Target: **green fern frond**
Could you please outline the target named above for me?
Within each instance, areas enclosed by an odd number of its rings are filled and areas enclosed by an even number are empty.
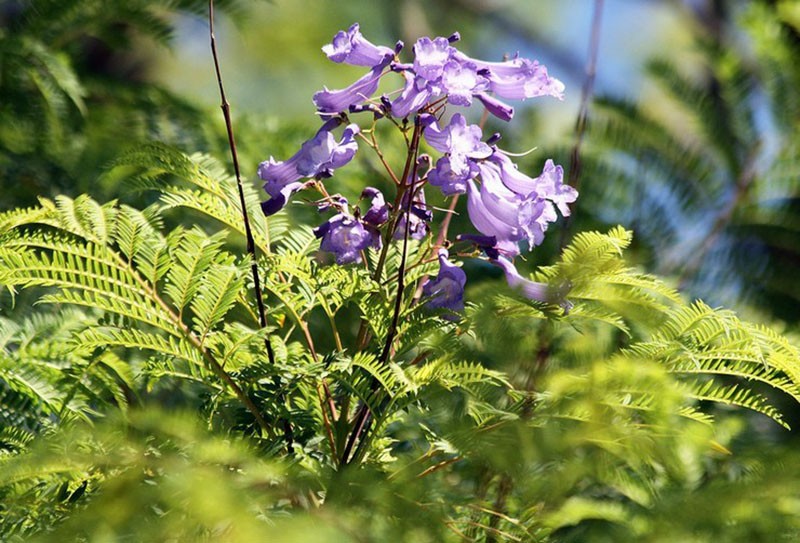
[[[700,392],[692,393],[700,399],[709,400],[719,397],[718,401],[750,408],[771,417],[781,424],[785,424],[776,409],[769,405],[767,399],[745,388],[743,383],[747,381],[761,382],[800,401],[800,352],[784,338],[762,326],[741,322],[732,312],[713,309],[701,302],[696,302],[690,306],[680,307],[670,313],[670,317],[650,340],[631,345],[627,351],[634,355],[658,361],[674,374],[692,379],[695,376],[707,376],[708,380],[692,381]],[[732,387],[717,384],[719,378],[737,379],[740,383]]]
[[[788,430],[788,424],[784,421],[783,416],[769,401],[766,397],[740,385],[718,385],[712,380],[687,382],[687,394],[701,401],[710,401],[745,408],[764,415],[770,418]]]
[[[114,347],[122,347],[143,350],[173,358],[184,360],[197,367],[203,367],[203,359],[196,346],[181,338],[143,331],[131,328],[104,326],[94,326],[82,332],[76,336],[75,343],[91,349]]]
[[[201,287],[204,276],[217,258],[224,239],[224,233],[209,237],[198,228],[194,228],[183,232],[170,258],[176,263],[171,266],[165,278],[165,284],[164,291],[182,316],[184,309],[195,296],[197,292]]]
[[[165,209],[178,208],[194,211],[211,219],[244,237],[245,232],[236,180],[227,173],[219,162],[209,156],[199,154],[188,156],[176,149],[167,145],[151,143],[132,150],[120,157],[115,163],[115,168],[107,175],[114,176],[127,176],[125,182],[137,190],[152,190],[161,194],[161,204]],[[260,195],[246,182],[242,187],[244,193],[255,245],[264,255],[271,252],[270,244],[282,238],[288,230],[288,220],[283,213],[266,218],[260,208]]]
[[[212,267],[204,274],[202,288],[198,290],[191,303],[191,308],[194,314],[194,329],[199,336],[201,345],[213,327],[220,323],[236,302],[243,286],[248,266],[236,266],[231,263],[227,265],[218,264]]]

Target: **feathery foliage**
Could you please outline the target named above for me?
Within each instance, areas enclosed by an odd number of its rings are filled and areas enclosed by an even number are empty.
[[[437,274],[433,240],[393,243],[387,234],[385,254],[365,251],[363,263],[331,266],[314,232],[285,213],[264,217],[258,192],[246,182],[242,189],[253,232],[254,263],[248,251],[237,182],[215,158],[175,147],[200,135],[184,126],[183,108],[167,114],[170,96],[151,109],[133,108],[123,92],[120,118],[89,105],[114,90],[84,66],[70,31],[94,36],[118,52],[140,33],[166,44],[170,10],[203,11],[207,3],[193,0],[116,2],[35,0],[0,38],[0,97],[30,93],[48,108],[21,109],[19,126],[0,123],[0,169],[47,150],[48,155],[26,171],[40,182],[87,160],[74,157],[107,131],[82,141],[69,139],[106,114],[108,124],[145,116],[148,126],[123,150],[113,144],[99,153],[113,158],[107,170],[82,173],[102,187],[125,186],[121,199],[106,201],[85,195],[42,195],[36,205],[0,212],[0,284],[4,314],[0,319],[0,535],[10,541],[86,540],[298,541],[533,542],[660,540],[739,541],[798,536],[797,455],[759,461],[747,445],[754,420],[782,432],[793,420],[782,408],[800,401],[800,350],[786,336],[698,300],[689,302],[670,283],[631,264],[632,233],[624,228],[578,233],[553,263],[538,268],[530,279],[548,284],[551,302],[531,301],[489,279],[470,283],[466,310],[458,321],[445,318],[420,298],[423,278]],[[719,43],[706,45],[709,79],[694,80],[663,61],[652,64],[654,77],[695,123],[692,132],[677,128],[634,105],[606,100],[591,130],[610,149],[624,137],[623,159],[605,167],[636,187],[643,203],[665,194],[689,214],[711,216],[705,241],[692,240],[667,204],[657,209],[642,236],[665,272],[675,276],[669,260],[690,245],[698,265],[683,276],[683,286],[717,277],[707,256],[726,245],[760,213],[791,212],[794,187],[789,138],[767,152],[760,145],[758,91],[791,114],[779,120],[784,136],[796,129],[792,69],[768,82]],[[782,66],[795,49],[779,12],[755,6],[745,15],[764,59]],[[268,325],[261,328],[250,265],[259,271]],[[175,126],[176,138],[160,138],[161,119]],[[41,130],[42,138],[22,146],[29,129]],[[770,21],[780,31],[759,33],[758,24]],[[661,244],[679,243],[675,253],[662,252]],[[241,2],[223,2],[235,16]],[[123,32],[109,32],[123,18]]]
[[[665,59],[655,59],[649,66],[649,76],[659,95],[658,104],[638,104],[612,97],[601,97],[594,104],[587,148],[588,177],[609,180],[602,184],[587,183],[581,203],[587,213],[607,222],[623,221],[634,227],[658,273],[679,276],[682,287],[715,303],[732,304],[743,298],[775,312],[782,319],[796,320],[798,294],[793,276],[800,252],[797,239],[800,157],[797,145],[800,110],[794,90],[800,77],[796,61],[798,52],[797,28],[792,26],[790,1],[785,11],[770,8],[761,2],[752,2],[739,14],[741,24],[720,20],[721,32],[706,31],[698,20],[696,43],[698,66],[691,74]],[[754,57],[741,53],[743,40]]]

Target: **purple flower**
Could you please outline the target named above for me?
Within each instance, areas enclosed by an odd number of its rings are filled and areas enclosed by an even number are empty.
[[[491,147],[481,140],[482,132],[478,125],[467,125],[466,120],[461,114],[455,114],[446,128],[441,129],[435,118],[431,115],[424,115],[421,122],[425,125],[424,135],[427,142],[435,149],[447,155],[438,160],[435,169],[429,173],[429,180],[432,185],[439,187],[446,196],[467,192],[466,181],[475,178],[478,172],[477,161],[489,157],[493,152]]]
[[[483,195],[471,179],[467,184],[467,206],[469,218],[477,230],[486,236],[493,236],[496,240],[496,249],[510,256],[515,256],[519,254],[519,249],[516,243],[522,236],[518,227],[495,216],[487,207],[483,200]]]
[[[323,52],[334,62],[373,67],[393,58],[396,51],[384,46],[376,46],[364,38],[360,32],[358,23],[354,23],[347,31],[340,31],[333,38],[332,43],[322,47]]]
[[[501,258],[489,260],[491,263],[501,268],[505,275],[508,284],[511,288],[520,290],[525,297],[532,300],[543,302],[549,302],[554,301],[554,297],[549,285],[532,281],[521,276],[516,269],[512,262],[501,257]]]
[[[454,56],[458,60],[464,62],[471,62],[480,70],[486,70],[490,90],[502,98],[523,100],[530,98],[547,95],[563,99],[564,84],[557,79],[550,77],[545,66],[525,58],[518,57],[502,62],[489,62],[473,59],[458,51]]]
[[[427,142],[438,151],[452,155],[462,155],[469,158],[476,159],[488,158],[493,153],[493,149],[482,140],[482,131],[478,125],[468,125],[464,116],[458,113],[452,116],[448,126],[444,130],[440,128],[437,120],[431,115],[425,115],[421,122],[425,126],[424,133]]]
[[[305,183],[295,181],[285,185],[274,195],[268,200],[261,203],[262,210],[265,216],[269,216],[274,214],[281,210],[287,203],[289,198],[293,193],[298,191],[305,187]]]
[[[466,192],[467,188],[466,182],[476,177],[478,173],[478,168],[474,161],[470,160],[462,155],[454,155],[451,157],[446,156],[441,158],[437,161],[436,166],[428,175],[428,180],[431,185],[439,187],[445,196],[451,196],[455,194]]]
[[[401,203],[402,209],[405,210],[408,205],[408,200],[414,192],[414,199],[411,204],[408,229],[410,238],[417,240],[423,239],[428,234],[428,224],[432,218],[432,213],[427,207],[424,191],[422,187],[407,190],[403,196]],[[406,214],[402,213],[398,219],[396,228],[393,237],[395,239],[403,239],[405,235],[406,223]]]
[[[337,264],[361,263],[361,251],[371,247],[379,249],[381,245],[380,234],[375,230],[367,226],[357,219],[345,213],[339,213],[326,222],[314,229],[315,236],[322,239],[320,246],[321,250],[333,253]]]
[[[547,303],[556,303],[563,308],[566,314],[574,305],[565,297],[572,286],[569,281],[556,287],[547,284],[532,281],[521,276],[516,269],[512,262],[502,257],[495,259],[490,259],[491,263],[499,267],[503,270],[508,284],[511,288],[519,290],[525,297],[531,300]]]
[[[516,228],[517,234],[509,238],[512,241],[518,241],[523,238],[527,238],[531,249],[543,241],[547,222],[542,220],[542,214],[546,207],[546,202],[534,194],[525,197],[507,188],[502,182],[500,175],[500,169],[494,164],[487,162],[482,162],[479,166],[482,182],[480,191],[481,201],[488,211],[496,220],[501,221]]]
[[[386,203],[384,197],[380,191],[372,187],[366,187],[362,192],[362,198],[371,198],[371,206],[362,218],[364,222],[372,226],[377,227],[387,222],[389,218],[390,209]]]
[[[313,101],[320,113],[327,114],[336,114],[348,111],[351,106],[355,106],[367,100],[376,92],[385,67],[392,61],[389,57],[373,67],[370,71],[348,87],[338,90],[330,90],[326,88],[314,94]]]
[[[502,152],[497,152],[490,157],[489,162],[499,167],[502,183],[512,191],[527,197],[535,197],[546,201],[539,221],[546,230],[546,223],[553,222],[558,219],[554,206],[557,206],[562,215],[566,217],[570,215],[569,203],[575,202],[579,194],[573,187],[563,184],[563,168],[559,165],[555,165],[551,159],[547,160],[541,175],[536,178],[531,178],[518,170],[516,165]]]
[[[428,81],[406,70],[398,72],[405,78],[405,85],[401,93],[395,100],[390,103],[391,114],[398,118],[404,118],[411,114],[416,112],[426,104],[430,98],[438,94],[439,90],[431,86]]]
[[[357,150],[357,143],[354,138],[359,131],[358,125],[352,123],[346,127],[338,143],[331,132],[341,122],[337,119],[332,119],[323,125],[313,138],[303,143],[300,150],[288,160],[278,162],[272,157],[258,166],[258,176],[265,181],[264,189],[275,201],[267,201],[261,206],[269,214],[275,213],[284,206],[290,194],[303,187],[303,183],[297,183],[298,179],[330,177],[335,169],[343,166],[352,160]]]
[[[578,194],[576,189],[563,183],[563,168],[559,165],[554,165],[553,161],[548,159],[545,164],[542,174],[536,178],[538,189],[545,197],[557,206],[562,216],[566,217],[570,215],[570,210],[568,204],[576,201]]]
[[[446,62],[456,53],[456,49],[450,45],[450,41],[446,38],[438,37],[432,40],[426,36],[417,40],[413,48],[415,57],[413,67],[415,74],[429,81],[434,82],[438,80],[441,76]]]
[[[448,250],[440,249],[438,255],[440,267],[437,277],[424,285],[422,295],[427,298],[426,306],[433,309],[446,309],[453,312],[458,312],[464,310],[464,289],[466,281],[466,275],[461,268],[448,261]]]
[[[473,95],[488,88],[488,81],[483,75],[479,74],[476,65],[470,62],[461,62],[450,58],[443,66],[441,83],[444,90],[448,95],[448,102],[460,106],[467,106],[471,105]]]
[[[514,108],[490,95],[484,92],[478,92],[474,94],[483,104],[487,111],[502,120],[508,122],[513,118],[514,112]]]
[[[473,244],[477,248],[485,252],[486,255],[491,259],[499,258],[500,253],[497,247],[497,240],[495,236],[489,236],[473,234],[458,234],[456,237],[456,241],[465,241]]]

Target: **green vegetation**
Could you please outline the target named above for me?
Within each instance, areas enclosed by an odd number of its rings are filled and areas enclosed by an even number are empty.
[[[409,243],[406,269],[402,242],[389,246],[381,273],[373,274],[377,252],[362,266],[324,263],[306,211],[289,208],[266,218],[259,208],[266,195],[248,182],[243,187],[266,308],[267,328],[261,327],[237,186],[217,112],[207,112],[141,78],[94,64],[90,52],[99,47],[117,61],[135,54],[145,36],[167,45],[176,11],[205,14],[202,1],[35,0],[4,5],[0,28],[0,173],[5,195],[0,232],[0,541],[443,542],[793,541],[800,538],[800,457],[792,448],[800,408],[800,373],[796,301],[798,169],[800,3],[754,3],[724,25],[745,32],[754,45],[749,60],[718,35],[703,43],[708,72],[694,80],[666,62],[654,61],[651,72],[687,121],[671,125],[640,104],[602,97],[593,105],[578,212],[563,251],[552,242],[537,250],[534,279],[567,296],[551,303],[526,300],[479,264],[471,268],[466,310],[457,322],[414,301],[417,281],[438,271],[431,237]],[[237,136],[247,161],[258,138],[276,155],[288,156],[304,137],[287,119],[266,131],[244,118]],[[363,187],[376,168],[368,159],[341,177],[341,187]],[[241,19],[248,8],[244,2],[220,2],[219,9]],[[690,297],[733,303],[741,316]],[[464,24],[481,24],[465,9]],[[384,358],[382,339],[394,337]],[[408,289],[396,295],[401,274]]]

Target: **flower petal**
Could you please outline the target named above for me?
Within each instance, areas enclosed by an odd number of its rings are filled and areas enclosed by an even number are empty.
[[[359,24],[355,23],[346,31],[340,31],[333,38],[331,43],[323,46],[322,50],[333,62],[373,67],[389,59],[393,58],[395,53],[393,49],[383,46],[376,46],[364,38],[359,29]]]

